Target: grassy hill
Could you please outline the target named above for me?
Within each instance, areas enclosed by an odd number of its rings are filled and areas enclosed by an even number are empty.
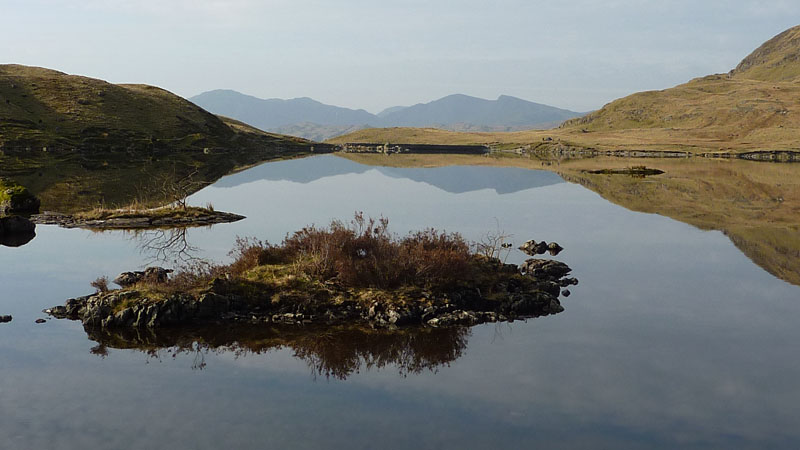
[[[53,150],[82,149],[137,149],[159,147],[182,149],[237,146],[240,142],[245,145],[255,145],[260,142],[285,141],[283,137],[268,134],[252,129],[244,131],[231,128],[224,120],[165,90],[148,85],[115,85],[101,80],[65,74],[54,70],[16,65],[0,65],[0,148],[9,149],[24,147],[39,150],[43,147]]]
[[[178,177],[194,172],[200,182],[212,181],[233,170],[265,160],[310,152],[313,142],[266,133],[234,120],[215,116],[190,102],[159,88],[143,85],[117,85],[98,80],[40,68],[15,65],[0,65],[0,175],[14,179],[42,198],[42,209],[56,209],[66,212],[99,204],[121,204],[136,200],[148,200],[148,184],[169,172]]]
[[[596,112],[566,122],[555,130],[506,133],[446,133],[435,130],[405,129],[364,130],[331,140],[338,143],[349,142],[468,143],[502,145],[542,145],[548,147],[570,146],[603,150],[683,150],[693,152],[738,152],[762,150],[800,150],[800,27],[795,27],[775,37],[748,56],[731,73],[702,77],[671,89],[638,93],[612,102]]]

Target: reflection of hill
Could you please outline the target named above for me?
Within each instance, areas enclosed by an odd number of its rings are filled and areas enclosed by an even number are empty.
[[[110,349],[135,349],[159,358],[163,354],[195,354],[195,368],[205,367],[204,355],[210,353],[231,353],[241,357],[264,354],[270,351],[287,348],[293,350],[295,357],[306,361],[315,375],[344,379],[362,369],[378,369],[393,365],[403,374],[413,374],[428,370],[432,371],[461,357],[470,335],[469,328],[417,328],[392,331],[353,327],[247,326],[236,325],[199,328],[151,329],[86,329],[89,338],[99,344],[91,352],[104,356]]]
[[[167,149],[137,154],[122,152],[111,152],[52,154],[43,154],[15,157],[0,154],[0,175],[9,177],[25,186],[42,201],[41,209],[69,213],[104,205],[108,207],[128,205],[133,202],[156,205],[164,200],[160,183],[167,178],[179,179],[195,172],[192,179],[197,182],[194,191],[239,168],[290,154],[300,154],[307,150],[301,144],[288,144],[276,142],[256,149],[206,154],[202,152],[177,152]]]
[[[705,229],[713,229],[723,231],[740,250],[758,265],[779,278],[800,286],[800,165],[738,161],[688,160],[645,160],[591,159],[562,162],[557,170],[566,180],[580,184],[596,192],[608,200],[632,210],[663,215]],[[644,164],[666,171],[664,175],[643,179],[617,175],[597,175],[583,172],[599,168],[619,168]]]
[[[528,170],[512,167],[493,167],[453,166],[430,168],[407,168],[364,165],[347,159],[333,156],[322,156],[305,160],[294,160],[262,165],[241,173],[229,176],[216,183],[215,187],[232,187],[260,180],[282,180],[300,183],[309,183],[320,179],[339,175],[364,173],[369,170],[377,170],[390,178],[407,179],[428,184],[451,193],[462,193],[484,189],[493,189],[500,195],[564,182],[559,176],[549,172]]]
[[[394,155],[388,158],[380,155],[348,155],[345,157],[367,164],[390,164],[394,167],[427,167],[451,164],[500,167],[507,166],[534,169],[545,169],[556,172],[569,182],[580,184],[613,202],[631,210],[662,215],[705,229],[723,231],[741,251],[757,264],[779,278],[800,286],[800,164],[787,164],[756,162],[739,160],[715,160],[703,158],[681,159],[651,159],[595,158],[553,161],[546,161],[524,158],[488,158],[480,156]],[[585,173],[589,170],[624,168],[641,165],[664,170],[666,174],[647,178],[636,178],[624,175],[606,175]]]

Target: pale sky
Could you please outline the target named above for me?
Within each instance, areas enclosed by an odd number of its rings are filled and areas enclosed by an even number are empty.
[[[158,85],[186,98],[211,89],[232,89],[262,98],[311,97],[325,103],[377,112],[390,106],[415,104],[458,93],[493,99],[502,94],[579,111],[593,110],[614,99],[642,90],[664,89],[707,74],[727,72],[757,46],[782,31],[800,23],[800,0],[573,0],[567,1],[505,0],[394,0],[388,3],[375,0],[0,0],[0,62],[40,66],[116,82],[132,82]]]

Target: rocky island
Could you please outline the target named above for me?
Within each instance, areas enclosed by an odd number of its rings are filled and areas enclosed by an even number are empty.
[[[192,207],[181,208],[171,207],[166,208],[98,210],[73,214],[64,214],[49,212],[32,216],[32,221],[37,224],[46,225],[56,225],[66,228],[83,228],[100,230],[105,229],[146,229],[168,227],[183,227],[206,226],[215,224],[236,222],[245,218],[241,215],[214,210],[210,208]]]
[[[297,324],[365,324],[378,328],[391,328],[419,324],[435,327],[515,320],[563,312],[559,298],[562,288],[578,283],[576,279],[567,277],[571,270],[566,264],[552,260],[532,258],[521,265],[506,264],[496,257],[499,249],[470,245],[461,236],[428,229],[399,238],[388,232],[388,221],[368,219],[359,214],[348,224],[336,220],[326,228],[308,227],[287,237],[280,246],[254,240],[240,239],[232,254],[235,262],[224,266],[198,264],[171,274],[166,269],[156,268],[122,274],[116,280],[123,288],[108,291],[105,281],[93,283],[98,293],[70,300],[45,312],[55,317],[82,321],[85,326],[108,328],[149,328],[229,322]]]

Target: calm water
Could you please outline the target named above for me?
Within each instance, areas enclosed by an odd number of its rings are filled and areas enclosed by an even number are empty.
[[[247,215],[243,222],[187,231],[186,241],[197,249],[194,256],[224,262],[237,236],[254,236],[274,242],[304,225],[351,217],[355,211],[387,216],[395,233],[432,226],[476,239],[500,227],[518,244],[528,239],[555,241],[567,249],[557,258],[569,264],[581,282],[564,302],[565,313],[512,324],[478,326],[468,330],[384,336],[353,330],[228,330],[197,331],[191,338],[171,335],[88,335],[79,323],[59,320],[34,325],[42,309],[90,292],[89,280],[144,266],[154,255],[142,249],[142,243],[157,236],[38,227],[36,239],[19,248],[0,247],[0,313],[14,315],[12,323],[0,325],[0,447],[13,449],[142,448],[652,448],[697,447],[736,448],[799,448],[800,440],[799,287],[777,279],[749,260],[721,232],[701,230],[661,216],[633,212],[603,200],[599,195],[548,172],[509,168],[463,167],[404,169],[364,166],[331,155],[268,164],[225,178],[190,198],[192,203]],[[508,260],[521,263],[525,256],[516,250]]]

